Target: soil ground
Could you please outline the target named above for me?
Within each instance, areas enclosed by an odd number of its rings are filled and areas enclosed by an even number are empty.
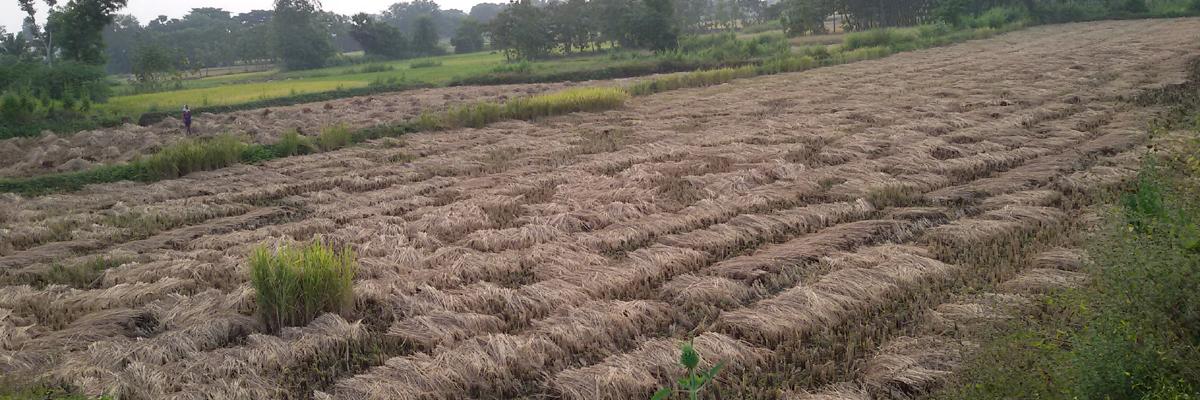
[[[1077,233],[1095,219],[1089,202],[1133,177],[1145,148],[1147,123],[1158,110],[1126,101],[1140,92],[1185,80],[1188,62],[1200,53],[1200,19],[1101,22],[1037,27],[988,39],[800,73],[768,76],[638,98],[619,110],[407,136],[402,143],[387,142],[206,172],[157,183],[94,185],[82,192],[33,198],[0,196],[0,336],[0,374],[74,385],[89,394],[114,393],[124,398],[286,398],[409,399],[518,398],[643,399],[677,375],[677,343],[692,337],[705,363],[726,363],[716,388],[724,398],[909,398],[931,391],[970,355],[972,328],[1015,315],[1039,294],[1086,280],[1078,271]],[[310,324],[268,336],[254,317],[245,261],[252,246],[318,238],[355,247],[362,265],[355,282],[355,308],[345,316],[324,315]],[[102,255],[121,264],[79,284],[31,287],[56,275],[54,265],[80,265]]]

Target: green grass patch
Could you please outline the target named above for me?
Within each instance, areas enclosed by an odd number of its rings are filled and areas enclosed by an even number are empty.
[[[426,59],[412,62],[409,66],[410,69],[414,69],[429,68],[440,67],[444,64],[442,61],[431,59]]]
[[[272,250],[264,246],[255,247],[249,258],[250,280],[256,292],[256,302],[259,316],[271,332],[283,327],[304,325],[323,313],[329,312],[336,313],[345,311],[352,301],[352,281],[357,269],[356,254],[349,248],[336,249],[324,243],[314,242],[306,245],[285,246]]]
[[[319,149],[324,152],[335,150],[346,146],[352,143],[353,138],[352,133],[347,125],[343,124],[338,124],[329,127],[325,127],[316,139],[316,144]]]
[[[958,380],[936,397],[947,399],[1051,398],[1106,399],[1195,399],[1200,397],[1200,165],[1195,154],[1200,154],[1200,126],[1193,126],[1186,137],[1175,136],[1159,151],[1148,155],[1136,181],[1113,200],[1114,206],[1103,227],[1090,233],[1086,247],[1090,259],[1086,267],[1093,280],[1085,287],[1047,298],[1035,314],[1005,328],[988,342]],[[1185,98],[1174,98],[1169,102],[1194,105],[1183,121],[1200,117],[1200,108]],[[1192,99],[1199,95],[1195,81],[1188,83]]]

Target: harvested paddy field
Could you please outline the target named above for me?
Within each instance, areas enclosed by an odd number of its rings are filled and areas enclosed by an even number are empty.
[[[692,337],[705,365],[725,364],[715,388],[725,398],[910,398],[932,391],[970,355],[972,332],[1021,313],[1038,295],[1084,281],[1077,235],[1093,218],[1093,196],[1119,188],[1136,173],[1156,108],[1129,101],[1142,93],[1187,80],[1190,61],[1200,53],[1200,19],[1088,22],[1039,27],[978,41],[864,62],[635,98],[619,110],[406,136],[402,144],[384,142],[202,173],[155,183],[96,184],[81,192],[30,198],[0,196],[0,375],[133,399],[206,398],[467,399],[472,398],[638,399],[679,376],[677,343]],[[251,247],[318,239],[355,249],[360,267],[354,282],[354,309],[269,335],[256,317],[247,264]]]
[[[247,136],[252,143],[274,143],[286,131],[296,129],[306,135],[317,135],[323,127],[340,124],[356,129],[413,118],[426,111],[436,112],[452,106],[483,101],[501,101],[590,83],[565,82],[539,84],[453,87],[422,89],[294,105],[217,114],[204,113],[194,116],[194,136],[204,137],[227,133]],[[49,133],[39,137],[0,139],[0,177],[16,177],[68,171],[76,171],[101,164],[128,161],[140,155],[147,155],[185,138],[182,121],[169,117],[148,127],[130,124],[63,135]]]

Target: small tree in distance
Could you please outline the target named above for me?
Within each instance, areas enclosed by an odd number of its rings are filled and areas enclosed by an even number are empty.
[[[455,47],[455,52],[461,54],[475,52],[482,50],[484,46],[484,40],[483,35],[485,28],[482,24],[473,18],[465,18],[456,31],[455,35],[451,40],[451,44]]]
[[[438,43],[439,39],[436,28],[431,18],[426,15],[418,19],[414,29],[412,45],[414,51],[422,55],[435,55],[443,52]]]

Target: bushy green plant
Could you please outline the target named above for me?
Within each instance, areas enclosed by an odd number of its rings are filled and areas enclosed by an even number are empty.
[[[2,118],[5,124],[11,124],[18,125],[31,123],[37,116],[37,104],[33,97],[26,94],[7,93],[0,102],[0,118]]]
[[[316,142],[317,147],[322,151],[332,151],[344,147],[352,142],[353,137],[352,133],[347,125],[343,123],[325,127],[317,137]]]
[[[976,28],[986,28],[999,29],[1009,24],[1016,23],[1028,17],[1023,9],[1015,7],[993,7],[977,17],[971,20],[970,25]]]
[[[317,241],[306,245],[285,246],[272,250],[263,245],[253,248],[249,258],[250,281],[256,292],[256,303],[260,318],[270,331],[275,331],[282,327],[306,324],[323,312],[343,312],[352,302],[352,281],[358,268],[355,253],[349,248],[336,249],[329,245]]]
[[[289,156],[307,154],[314,152],[317,149],[309,138],[301,135],[294,128],[284,133],[280,140],[274,145],[277,155],[281,157],[285,157]]]
[[[665,400],[670,398],[677,392],[686,393],[690,400],[697,400],[702,390],[713,381],[723,368],[723,363],[718,363],[706,370],[700,368],[700,355],[695,349],[692,341],[682,343],[679,364],[686,370],[685,375],[676,382],[677,388],[665,387],[657,390],[650,400]]]
[[[941,37],[951,33],[953,31],[953,27],[949,24],[944,22],[939,21],[929,24],[925,24],[918,26],[918,36],[923,39],[931,39]]]
[[[847,34],[842,45],[844,51],[873,47],[894,47],[911,43],[916,41],[916,36],[911,33],[898,30],[884,28],[886,29],[874,29],[862,32],[856,32]]]

